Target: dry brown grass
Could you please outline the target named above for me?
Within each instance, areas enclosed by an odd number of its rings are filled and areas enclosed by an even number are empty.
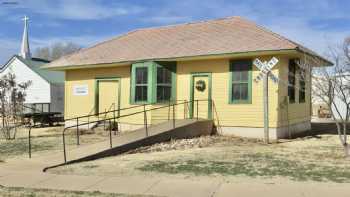
[[[186,140],[177,140],[139,149],[120,156],[72,165],[58,168],[51,171],[52,173],[93,175],[116,176],[132,176],[136,175],[145,176],[172,176],[195,177],[199,176],[232,177],[263,177],[276,178],[280,177],[298,181],[317,181],[350,182],[350,165],[349,160],[345,158],[341,147],[339,144],[337,136],[333,135],[321,135],[316,137],[308,137],[292,140],[285,140],[280,143],[276,143],[268,145],[263,144],[260,140],[232,137],[216,136],[204,137]]]
[[[28,188],[10,187],[2,187],[0,184],[0,196],[9,197],[45,197],[49,196],[62,197],[136,197],[149,196],[147,195],[138,195],[118,194],[107,193],[95,192],[71,191],[58,190],[44,189],[32,189]]]
[[[39,155],[43,153],[49,153],[58,150],[62,150],[62,135],[63,127],[46,127],[42,128],[32,128],[31,134],[32,154],[36,154]],[[10,158],[17,157],[28,157],[28,127],[19,129],[15,140],[6,140],[0,138],[0,161],[5,161]],[[87,131],[81,130],[80,134],[80,144],[83,145],[91,144],[107,140],[108,138],[108,133],[100,129],[95,130],[97,131]],[[66,143],[68,147],[76,145],[76,130],[67,130],[66,137]]]

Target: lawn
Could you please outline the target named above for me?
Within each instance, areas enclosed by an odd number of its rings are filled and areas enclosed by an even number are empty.
[[[43,152],[48,152],[58,150],[62,150],[62,133],[63,127],[47,127],[45,128],[33,128],[31,140],[32,154],[39,154]],[[16,139],[12,140],[6,140],[0,137],[0,163],[5,161],[10,158],[19,157],[28,157],[28,128],[23,128],[18,131]],[[107,140],[108,133],[100,130],[96,130],[95,132],[84,132],[80,137],[80,145],[96,143],[100,141]],[[68,146],[76,146],[76,136],[75,129],[67,132],[66,138],[66,142]]]
[[[135,195],[117,194],[113,194],[97,192],[93,192],[73,191],[56,190],[42,189],[31,189],[27,188],[11,187],[6,187],[0,186],[0,196],[7,197],[44,197],[48,196],[63,197],[141,197],[145,195]]]
[[[259,141],[241,138],[219,136],[205,137],[189,140],[178,140],[166,143],[159,144],[149,147],[139,149],[120,156],[107,158],[89,162],[60,167],[50,171],[51,173],[64,174],[98,175],[111,176],[126,176],[130,175],[153,176],[160,176],[203,177],[216,177],[228,179],[246,178],[255,179],[285,179],[291,181],[304,181],[346,183],[350,183],[350,161],[344,157],[342,148],[336,135],[317,135],[319,136],[301,138],[293,140],[287,140],[277,143],[266,145]]]

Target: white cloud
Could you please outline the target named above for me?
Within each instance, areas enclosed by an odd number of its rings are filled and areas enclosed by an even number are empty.
[[[341,31],[328,31],[312,29],[307,23],[303,21],[299,21],[291,19],[290,20],[286,19],[280,19],[282,20],[272,22],[266,26],[273,31],[278,33],[284,36],[309,48],[322,55],[328,50],[328,46],[334,45],[338,44],[342,42],[346,36],[350,36],[349,32]]]
[[[75,36],[57,37],[37,38],[31,38],[30,42],[31,46],[31,49],[35,50],[38,47],[42,47],[49,46],[55,43],[62,42],[72,42],[79,45],[83,47],[88,47],[108,39],[112,37],[113,36],[108,35],[105,35],[101,36]]]
[[[143,19],[142,20],[142,21],[151,23],[160,24],[171,24],[183,22],[190,21],[191,19],[191,17],[181,16],[170,16],[163,15],[165,16],[157,16],[147,17]]]
[[[81,20],[98,20],[120,16],[134,14],[141,12],[144,9],[139,6],[136,6],[113,2],[113,3],[104,4],[99,1],[89,0],[59,0],[55,1],[37,0],[26,1],[22,0],[17,5],[10,9],[15,9],[43,15],[53,18],[58,19]],[[3,10],[5,9],[0,9],[0,11]]]

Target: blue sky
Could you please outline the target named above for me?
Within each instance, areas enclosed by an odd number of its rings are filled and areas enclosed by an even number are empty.
[[[23,23],[21,19],[25,15],[30,16],[30,41],[32,52],[37,47],[46,46],[59,41],[72,41],[84,47],[90,46],[96,43],[129,31],[138,28],[166,25],[231,16],[240,16],[245,17],[253,21],[304,45],[322,54],[327,50],[327,46],[341,43],[346,36],[350,36],[350,17],[349,13],[350,4],[349,0],[243,0],[147,0],[143,1],[139,0],[0,0],[0,64],[5,63],[8,58],[19,51],[21,37],[23,29]]]

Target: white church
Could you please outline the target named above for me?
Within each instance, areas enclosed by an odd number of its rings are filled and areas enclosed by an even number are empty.
[[[24,105],[30,107],[25,110],[27,112],[61,112],[63,115],[64,105],[64,72],[50,71],[41,68],[44,64],[49,63],[49,61],[37,58],[32,57],[30,52],[28,32],[28,17],[24,17],[24,29],[22,41],[20,54],[12,56],[8,61],[8,62],[1,66],[0,71],[0,78],[8,73],[12,73],[16,75],[17,82],[25,82],[30,80],[32,82],[30,86],[26,91],[27,95]]]

